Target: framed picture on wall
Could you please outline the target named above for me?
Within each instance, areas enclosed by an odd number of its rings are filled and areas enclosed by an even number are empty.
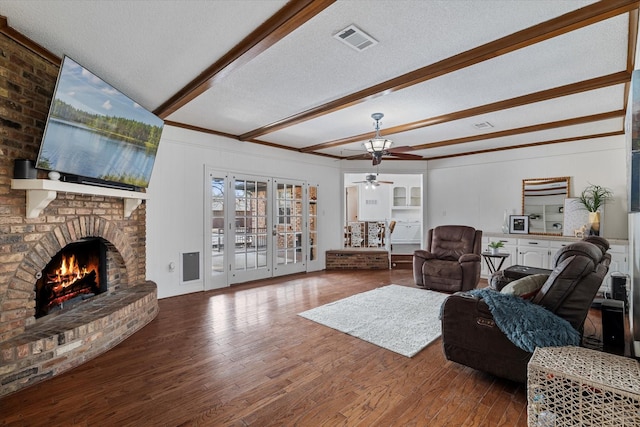
[[[509,232],[512,234],[529,234],[529,217],[525,215],[511,215],[509,219]]]

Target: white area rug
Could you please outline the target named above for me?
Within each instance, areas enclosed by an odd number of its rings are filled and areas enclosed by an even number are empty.
[[[359,294],[300,313],[300,316],[340,331],[408,357],[412,357],[441,335],[441,323],[439,319],[440,306],[448,295],[426,290],[396,285],[390,285]]]

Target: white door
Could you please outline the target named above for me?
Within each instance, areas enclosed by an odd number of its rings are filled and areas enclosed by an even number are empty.
[[[274,191],[273,216],[275,220],[272,226],[273,254],[273,275],[276,276],[305,271],[306,267],[306,242],[307,219],[304,193],[306,186],[303,182],[290,181],[281,179],[274,179]]]
[[[227,174],[207,169],[205,176],[205,230],[210,230],[211,234],[209,238],[205,238],[205,246],[204,251],[205,257],[205,272],[204,289],[208,290],[220,288],[228,286],[228,279],[229,267],[225,247],[225,231],[228,231],[225,206],[227,205],[227,193],[228,181]]]
[[[229,208],[234,212],[228,224],[230,231],[227,244],[230,255],[230,283],[238,283],[271,277],[273,257],[271,230],[273,225],[271,193],[271,178],[242,175],[235,175],[230,178],[229,183],[232,194],[233,205]]]
[[[357,185],[355,186],[350,186],[346,187],[345,192],[345,202],[346,210],[345,214],[346,219],[346,223],[358,221],[359,213],[358,209],[359,205],[359,190]]]
[[[308,186],[305,182],[227,173],[205,169],[205,230],[210,230],[211,234],[204,237],[205,269],[208,273],[205,278],[204,290],[220,288],[239,283],[276,276],[306,271],[308,261],[317,261],[318,241],[317,218],[317,186]]]

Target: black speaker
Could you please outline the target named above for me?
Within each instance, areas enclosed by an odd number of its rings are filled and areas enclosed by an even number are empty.
[[[602,315],[602,327],[603,345],[604,351],[619,354],[623,354],[625,345],[624,332],[624,302],[616,300],[604,300],[601,307]]]
[[[23,159],[14,159],[14,179],[37,179],[37,171],[35,167],[35,162],[31,160]]]
[[[627,276],[622,274],[616,273],[611,274],[611,288],[612,298],[619,301],[623,301],[625,307],[625,311],[627,311],[628,307],[627,292],[626,288]]]

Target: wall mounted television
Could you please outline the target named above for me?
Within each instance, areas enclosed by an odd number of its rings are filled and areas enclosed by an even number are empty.
[[[45,129],[36,164],[36,168],[60,173],[65,181],[110,186],[135,190],[148,187],[164,123],[161,119],[70,58],[65,56],[61,65],[48,116]]]

